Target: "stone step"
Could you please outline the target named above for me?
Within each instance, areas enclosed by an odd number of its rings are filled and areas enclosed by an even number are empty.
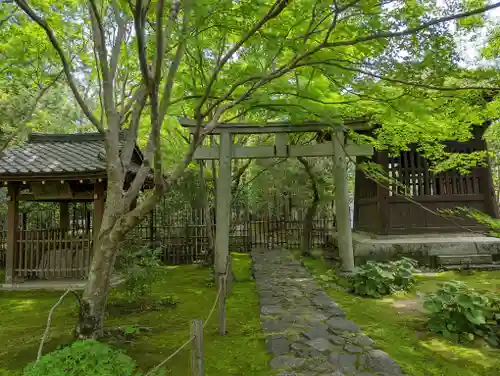
[[[429,255],[434,255],[436,256],[441,255],[445,256],[450,255],[468,255],[481,253],[483,252],[478,252],[478,248],[482,250],[481,244],[477,244],[469,242],[465,243],[448,243],[450,244],[442,243],[429,243]]]
[[[471,264],[471,265],[467,267],[473,270],[483,271],[487,271],[500,270],[500,264]],[[442,268],[441,269],[448,271],[464,269],[464,265],[444,265],[440,267]]]
[[[493,262],[492,256],[485,254],[480,255],[478,254],[469,254],[467,255],[440,255],[436,256],[438,266],[439,265],[466,265],[470,264],[472,265],[485,264],[489,264]]]

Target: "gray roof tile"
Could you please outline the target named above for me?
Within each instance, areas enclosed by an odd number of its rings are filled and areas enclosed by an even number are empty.
[[[106,161],[101,157],[105,155],[104,141],[101,134],[96,133],[90,134],[33,134],[25,145],[6,150],[0,157],[0,176],[35,174],[97,172],[106,171]],[[132,170],[136,170],[137,166],[132,166]]]

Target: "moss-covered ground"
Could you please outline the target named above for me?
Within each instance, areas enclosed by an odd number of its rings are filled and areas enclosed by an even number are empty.
[[[457,345],[427,331],[425,327],[426,313],[419,308],[419,295],[437,290],[440,282],[452,280],[462,280],[472,287],[500,292],[500,272],[476,272],[470,275],[452,272],[445,272],[430,276],[418,276],[418,281],[412,292],[395,295],[381,299],[373,299],[354,296],[346,292],[342,282],[338,284],[331,284],[326,289],[328,293],[343,309],[348,317],[359,325],[365,333],[374,339],[378,347],[384,350],[400,364],[409,376],[489,376],[500,375],[500,350],[491,348],[483,343],[477,343],[472,346]],[[326,273],[328,267],[320,259],[304,259],[305,265],[316,278]]]
[[[152,332],[139,335],[133,343],[123,343],[119,345],[131,356],[135,359],[142,370],[147,370],[156,365],[172,353],[189,338],[189,324],[192,319],[205,319],[209,313],[216,296],[215,287],[208,283],[210,271],[198,265],[163,268],[162,278],[154,287],[154,295],[163,298],[169,296],[174,296],[179,303],[173,308],[132,314],[124,312],[107,317],[105,326],[138,326],[151,328]],[[226,336],[219,336],[217,310],[204,330],[205,362],[205,375],[210,376],[224,376],[247,375],[264,376],[271,375],[268,365],[270,359],[263,342],[260,325],[258,298],[250,270],[250,256],[243,254],[233,254],[233,268],[235,279],[233,286],[233,294],[227,299],[227,318],[228,332]],[[0,292],[0,375],[20,375],[24,366],[35,359],[40,339],[45,328],[48,313],[61,294],[60,292],[35,291],[31,292]],[[51,329],[50,338],[45,347],[46,352],[60,345],[71,341],[71,332],[76,322],[77,307],[73,297],[68,296],[55,312]],[[166,364],[167,375],[184,376],[190,375],[190,354],[189,347],[177,355]],[[111,304],[118,294],[112,294],[110,300]]]

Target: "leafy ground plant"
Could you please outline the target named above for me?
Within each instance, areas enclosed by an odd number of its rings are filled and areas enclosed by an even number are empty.
[[[482,291],[478,291],[469,287],[465,283],[458,281],[452,281],[444,283],[435,293],[427,295],[424,303],[424,307],[431,315],[428,324],[429,329],[433,332],[442,334],[446,338],[455,342],[468,342],[472,341],[477,337],[483,338],[489,343],[494,346],[500,346],[498,326],[500,322],[500,300],[490,293]]]
[[[416,261],[408,258],[403,258],[399,260],[383,263],[369,261],[365,264],[358,267],[355,273],[349,280],[353,292],[358,295],[378,298],[382,296],[391,294],[397,291],[408,291],[415,282],[414,274],[416,271]]]
[[[115,349],[105,344],[92,340],[85,341],[76,341],[71,345],[47,354],[40,358],[39,362],[30,364],[24,370],[23,376],[65,376],[69,375],[80,376],[129,376],[134,375],[136,364],[134,360],[123,352]]]

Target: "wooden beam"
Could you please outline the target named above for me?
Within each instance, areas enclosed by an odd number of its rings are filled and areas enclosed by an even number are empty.
[[[5,279],[5,283],[13,283],[15,275],[15,265],[18,246],[17,242],[18,234],[18,219],[19,199],[18,201],[19,188],[19,184],[10,183],[8,186],[8,200],[7,207],[8,205],[7,224],[7,239],[6,260]]]
[[[334,155],[334,147],[333,142],[312,145],[290,146],[290,157],[315,157],[330,156]],[[345,146],[344,145],[345,152],[349,156],[355,157],[356,156],[371,156],[373,153],[373,147],[370,145],[361,145],[355,144],[352,140],[348,140]]]
[[[334,153],[333,142],[311,145],[287,145],[280,144],[275,146],[232,147],[232,159],[261,159],[281,157],[315,157],[332,156]],[[373,153],[373,147],[370,145],[358,145],[349,139],[345,147],[346,151],[349,156],[371,156]],[[218,159],[220,154],[219,147],[201,147],[194,152],[194,160],[213,160]],[[284,154],[286,149],[289,154]]]
[[[47,183],[51,182],[68,181],[78,181],[82,179],[94,179],[101,178],[101,179],[106,177],[106,171],[102,171],[100,172],[79,172],[78,174],[72,173],[43,173],[21,174],[0,174],[0,182],[21,182],[26,181],[27,183],[34,182],[43,182]]]
[[[228,132],[223,132],[220,137],[219,160],[219,165],[216,192],[216,229],[215,252],[215,261],[216,281],[219,281],[219,276],[226,272],[226,264],[229,252],[230,213],[231,193],[231,164],[232,142],[232,135]]]
[[[19,195],[19,201],[55,201],[62,202],[67,201],[65,202],[76,201],[94,201],[94,192],[73,192],[70,198],[63,198],[59,196],[47,196],[39,197],[31,193],[24,193]]]
[[[347,175],[347,166],[346,155],[344,149],[344,134],[341,130],[333,137],[334,155],[334,173],[335,195],[335,208],[337,224],[338,247],[341,260],[341,266],[343,271],[348,272],[354,271],[354,259],[352,239],[352,233],[349,212],[349,201]]]
[[[290,133],[317,132],[331,129],[335,127],[339,129],[345,128],[353,130],[367,130],[372,128],[369,118],[363,117],[350,119],[343,119],[343,126],[311,121],[301,123],[279,122],[275,122],[264,124],[240,123],[231,123],[219,124],[208,134],[218,134],[226,132],[230,132],[233,134],[259,134],[282,133]],[[196,120],[187,118],[178,118],[179,123],[193,134],[196,130]],[[204,124],[201,125],[203,130]]]

